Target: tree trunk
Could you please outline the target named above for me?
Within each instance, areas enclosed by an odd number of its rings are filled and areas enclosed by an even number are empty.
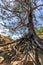
[[[43,43],[41,42],[41,39],[36,34],[34,28],[33,20],[32,19],[34,18],[32,17],[32,7],[31,7],[32,6],[30,1],[30,11],[29,8],[28,8],[27,15],[28,15],[28,21],[30,22],[27,24],[27,27],[29,28],[29,33],[31,37],[32,34],[33,38],[34,38],[34,40],[39,47],[40,47],[41,50],[43,50]],[[30,0],[31,1],[31,0]],[[28,7],[29,7],[29,6]]]

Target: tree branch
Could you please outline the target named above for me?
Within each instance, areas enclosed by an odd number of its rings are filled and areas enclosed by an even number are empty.
[[[11,10],[6,7],[0,6],[0,8],[4,9],[13,13],[23,13],[21,11]]]
[[[34,10],[41,6],[43,6],[43,4],[41,4],[33,8],[31,9]]]

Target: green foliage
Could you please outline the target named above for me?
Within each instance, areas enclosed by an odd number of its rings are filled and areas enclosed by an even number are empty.
[[[35,30],[36,34],[41,34],[43,32],[43,28],[42,27],[39,29],[36,28]]]

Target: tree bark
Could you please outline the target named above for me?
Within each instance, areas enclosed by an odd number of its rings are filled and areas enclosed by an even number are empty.
[[[29,7],[27,12],[28,18],[29,23],[27,24],[28,26],[27,27],[29,28],[29,32],[30,36],[32,35],[34,39],[34,40],[38,46],[39,46],[42,51],[43,49],[43,44],[41,40],[36,34],[34,28],[33,20],[31,19],[33,19],[32,15],[32,11],[31,2],[30,3],[30,9],[29,11]]]

